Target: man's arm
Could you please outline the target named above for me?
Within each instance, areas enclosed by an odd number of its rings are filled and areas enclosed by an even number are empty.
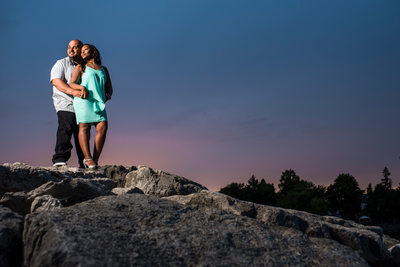
[[[75,90],[68,86],[64,81],[59,78],[56,78],[51,81],[51,82],[58,90],[66,94],[72,95],[78,97],[82,96],[81,95],[81,91],[79,90]]]
[[[60,60],[55,63],[51,70],[50,77],[50,81],[59,91],[69,95],[80,97],[86,97],[86,92],[83,92],[83,96],[81,96],[82,94],[81,90],[77,91],[70,87],[62,78],[62,76],[63,78],[65,73],[64,72],[65,70]]]

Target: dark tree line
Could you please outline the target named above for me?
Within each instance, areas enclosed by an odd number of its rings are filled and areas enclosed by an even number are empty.
[[[366,197],[366,209],[362,212],[367,216],[371,217],[372,221],[377,224],[390,223],[400,223],[400,184],[395,190],[392,186],[392,181],[390,178],[390,174],[389,169],[385,167],[382,173],[383,177],[380,183],[376,185],[373,190],[371,183],[367,188]]]
[[[400,223],[400,187],[393,188],[389,170],[385,167],[382,173],[383,177],[380,182],[373,189],[371,183],[368,187],[366,192],[360,189],[358,182],[351,174],[341,174],[335,179],[331,185],[326,188],[301,179],[294,170],[285,170],[282,174],[278,186],[279,190],[277,191],[272,183],[267,183],[263,178],[259,181],[253,174],[246,184],[242,183],[232,183],[221,189],[220,192],[239,199],[249,201],[256,203],[269,205],[305,211],[321,215],[334,215],[357,221],[360,216],[364,215],[369,217],[374,224],[391,223]],[[362,209],[362,203],[365,208]]]

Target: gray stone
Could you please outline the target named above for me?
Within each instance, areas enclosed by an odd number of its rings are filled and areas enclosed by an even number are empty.
[[[95,170],[86,170],[68,167],[59,168],[35,167],[20,163],[0,165],[0,203],[23,215],[28,213],[24,230],[25,250],[25,265],[30,266],[52,265],[105,266],[148,265],[255,265],[278,266],[284,265],[313,266],[365,266],[367,261],[373,265],[395,264],[396,248],[390,247],[397,242],[384,236],[380,227],[365,226],[335,217],[313,215],[309,213],[255,204],[208,191],[205,187],[182,177],[146,167],[102,166]]]
[[[167,173],[163,171],[158,170],[154,170],[148,167],[138,166],[138,169],[127,174],[126,179],[125,187],[137,187],[142,190],[145,194],[154,195],[160,197],[175,195],[185,195],[198,192],[207,188],[201,185],[182,177]]]
[[[383,240],[385,247],[389,249],[390,248],[395,245],[400,244],[400,240],[395,239],[389,236],[384,234],[383,236]]]
[[[54,198],[50,195],[42,195],[37,197],[33,200],[33,201],[31,205],[31,212],[40,212],[48,210],[51,210],[63,207],[59,199]]]
[[[391,257],[389,252],[382,242],[382,234],[379,228],[367,227],[353,222],[326,216],[319,216],[305,212],[256,204],[249,202],[238,200],[223,194],[203,190],[199,193],[183,196],[173,196],[165,198],[183,204],[202,209],[219,209],[237,215],[247,216],[255,219],[270,226],[283,226],[299,230],[311,237],[325,238],[333,240],[348,246],[357,251],[371,264],[383,264],[391,262]]]
[[[2,205],[9,208],[15,212],[23,216],[29,213],[32,201],[27,193],[23,192],[8,192],[4,194],[0,200],[0,205]]]
[[[0,165],[0,196],[7,192],[24,191],[29,191],[41,185],[50,181],[57,181],[61,180],[60,175],[51,173],[50,171],[20,163],[16,163],[14,164],[6,164]]]
[[[23,217],[13,212],[9,209],[0,205],[0,266],[6,267],[19,266],[22,264],[23,260],[22,239],[23,221]]]
[[[66,178],[59,182],[49,182],[37,188],[29,193],[30,197],[34,199],[39,196],[45,195],[49,195],[60,200],[63,206],[68,206],[94,198],[100,196],[109,195],[113,194],[111,192],[114,186],[114,182],[110,179],[106,178],[95,178],[91,179],[77,178]]]
[[[112,179],[115,183],[117,187],[125,187],[126,177],[126,176],[129,172],[137,170],[137,167],[133,166],[129,166],[125,167],[123,166],[109,165],[104,165],[106,166],[101,166],[96,170],[99,172],[103,173],[105,177]]]
[[[368,266],[364,259],[350,248],[328,239],[320,238],[311,238],[295,229],[279,226],[270,226],[246,216],[235,215],[218,209],[201,210],[179,204],[175,202],[141,194],[128,194],[101,197],[61,209],[26,215],[23,238],[24,242],[24,262],[26,266],[192,266],[340,266]]]
[[[49,203],[45,204],[50,208],[54,205],[58,206],[58,201],[64,206],[68,206],[100,196],[113,194],[111,192],[115,184],[111,179],[105,178],[93,178],[89,179],[83,178],[65,178],[58,182],[48,182],[27,193],[23,192],[9,192],[4,194],[0,201],[1,205],[5,206],[22,215],[28,214],[33,209],[38,208],[39,203],[31,204],[38,197],[44,195],[49,195],[56,199],[52,200],[48,199]],[[37,199],[38,202],[41,199]],[[39,202],[43,204],[43,201]]]
[[[6,192],[10,192],[23,191],[28,192],[50,181],[58,182],[66,178],[107,178],[105,174],[118,172],[121,166],[111,166],[107,168],[103,168],[98,170],[88,170],[70,167],[57,168],[53,167],[35,167],[22,163],[6,163],[0,166],[0,197]],[[128,169],[126,170],[134,169],[134,167]]]
[[[397,265],[398,266],[400,266],[400,244],[395,244],[397,245],[392,246],[389,250],[391,254],[392,257]]]
[[[117,187],[112,189],[112,193],[117,194],[115,195],[131,194],[136,193],[143,194],[143,191],[136,187],[132,188],[123,188]]]

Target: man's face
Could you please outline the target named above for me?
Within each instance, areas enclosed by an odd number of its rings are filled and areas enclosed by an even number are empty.
[[[81,51],[81,47],[79,47],[79,45],[78,41],[74,40],[73,40],[69,42],[67,50],[67,55],[71,58],[78,56],[80,56]]]

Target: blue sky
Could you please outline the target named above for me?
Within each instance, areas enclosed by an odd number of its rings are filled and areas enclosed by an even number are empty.
[[[114,3],[107,1],[41,1],[35,2],[7,1],[0,4],[3,13],[0,20],[2,59],[0,63],[0,116],[4,126],[0,134],[0,162],[22,161],[30,164],[48,166],[53,152],[57,122],[51,98],[49,72],[56,60],[65,56],[68,40],[77,38],[97,46],[112,77],[115,93],[107,107],[110,127],[101,164],[146,165],[185,176],[216,190],[233,181],[244,182],[253,174],[277,185],[281,171],[292,168],[303,178],[318,184],[328,185],[342,172],[353,174],[362,186],[379,181],[383,167],[388,166],[396,185],[400,182],[399,102],[400,96],[400,2],[396,1],[121,1]],[[76,164],[74,157],[69,164]]]

